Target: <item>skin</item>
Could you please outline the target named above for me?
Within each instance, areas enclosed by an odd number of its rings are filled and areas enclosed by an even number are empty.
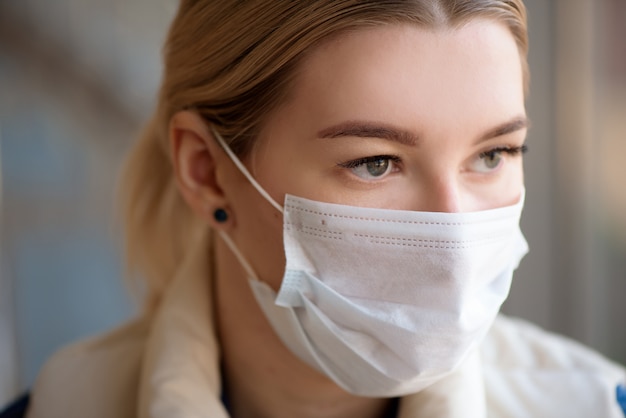
[[[523,183],[522,159],[519,155],[497,154],[492,159],[480,155],[495,148],[522,146],[526,135],[523,85],[520,58],[514,39],[503,25],[489,20],[475,20],[458,29],[426,29],[408,25],[393,25],[343,34],[312,50],[302,65],[289,100],[270,114],[254,148],[244,162],[253,175],[279,204],[287,193],[315,200],[350,205],[421,211],[468,212],[511,205],[519,199]],[[263,315],[250,290],[245,272],[225,244],[218,238],[216,246],[215,300],[227,387],[234,407],[233,417],[382,417],[389,401],[354,397],[292,355],[280,342]],[[213,228],[229,234],[261,279],[278,291],[285,263],[282,242],[282,215],[259,195],[217,144],[205,123],[196,115],[185,110],[172,117],[170,135],[179,189],[191,208]],[[382,154],[393,156],[393,161],[380,158],[381,171],[371,162],[372,176],[367,165],[348,162]],[[223,208],[230,214],[227,222],[219,224],[211,217],[215,208]]]

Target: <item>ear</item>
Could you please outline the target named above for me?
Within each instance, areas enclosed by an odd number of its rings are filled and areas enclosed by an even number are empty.
[[[233,225],[234,217],[227,200],[219,178],[218,171],[227,157],[214,138],[207,124],[197,113],[190,111],[180,111],[171,118],[169,128],[169,140],[176,178],[178,187],[185,201],[197,215],[215,229],[224,229]],[[228,215],[227,219],[223,220],[224,211]],[[220,209],[222,212],[215,215]]]

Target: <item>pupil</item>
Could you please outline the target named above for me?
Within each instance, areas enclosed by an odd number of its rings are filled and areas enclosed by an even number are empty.
[[[378,159],[378,160],[367,163],[367,170],[370,175],[375,176],[380,176],[386,173],[390,162],[386,159]]]

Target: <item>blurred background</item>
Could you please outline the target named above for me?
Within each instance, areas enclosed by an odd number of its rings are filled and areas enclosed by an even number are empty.
[[[0,2],[0,405],[31,386],[44,360],[66,343],[113,328],[137,312],[124,281],[119,224],[115,221],[115,193],[120,165],[138,130],[153,109],[160,73],[160,49],[168,24],[176,8],[176,0],[23,0]],[[527,201],[522,226],[532,249],[516,274],[510,299],[503,310],[579,340],[626,364],[626,91],[626,2],[622,0],[526,0],[530,21],[532,82],[528,110],[532,122],[526,159]]]

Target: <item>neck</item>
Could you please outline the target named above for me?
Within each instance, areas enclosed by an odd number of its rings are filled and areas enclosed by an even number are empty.
[[[274,332],[256,301],[248,283],[246,275],[233,255],[221,240],[217,238],[216,247],[215,307],[217,316],[218,334],[222,350],[223,379],[230,403],[231,415],[235,418],[256,418],[269,417],[276,418],[299,417],[334,418],[345,417],[382,418],[392,406],[390,400],[357,397],[346,392],[329,379],[294,356],[282,343]]]

